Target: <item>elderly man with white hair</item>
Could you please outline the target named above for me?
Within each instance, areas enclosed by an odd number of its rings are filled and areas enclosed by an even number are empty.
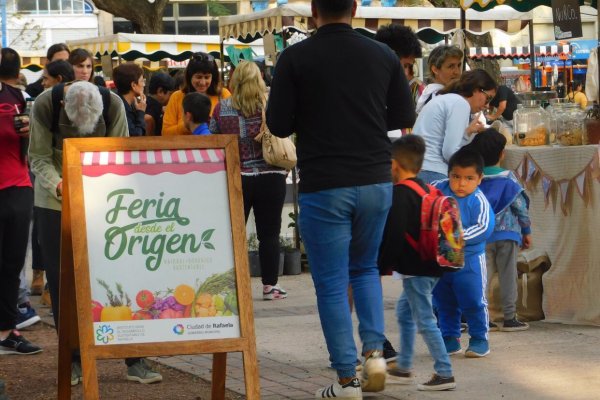
[[[91,83],[83,81],[77,81],[73,83],[64,85],[64,99],[60,104],[61,109],[58,115],[58,121],[54,121],[52,90],[47,90],[37,97],[34,105],[31,123],[29,156],[32,171],[35,175],[34,202],[36,207],[38,226],[38,240],[40,245],[50,292],[54,320],[58,327],[59,298],[60,250],[62,194],[62,142],[64,138],[91,137],[128,137],[128,129],[124,106],[120,98],[112,92],[108,93],[110,100],[103,101],[99,88]],[[126,360],[127,366],[127,379],[144,383],[161,382],[162,376],[149,368],[144,359],[131,358]],[[71,384],[76,385],[81,382],[81,366],[79,356],[75,355],[72,363]],[[109,110],[103,112],[105,103]]]

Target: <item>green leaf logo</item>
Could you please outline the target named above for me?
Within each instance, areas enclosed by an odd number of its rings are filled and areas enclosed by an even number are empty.
[[[213,232],[214,234],[215,229],[211,229],[204,231],[201,236],[201,241],[204,242],[209,241],[212,236]]]

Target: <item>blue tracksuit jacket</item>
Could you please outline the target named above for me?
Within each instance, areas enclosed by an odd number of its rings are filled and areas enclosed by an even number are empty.
[[[461,198],[455,197],[450,189],[448,179],[435,183],[437,187],[446,195],[452,196],[457,200],[460,210],[464,233],[465,245],[465,265],[460,271],[444,274],[434,290],[434,306],[438,309],[440,326],[443,337],[460,337],[460,318],[463,313],[468,323],[470,337],[477,339],[487,339],[488,326],[487,301],[485,297],[486,276],[485,249],[486,240],[493,234],[495,220],[493,211],[484,194],[478,189],[468,196]]]

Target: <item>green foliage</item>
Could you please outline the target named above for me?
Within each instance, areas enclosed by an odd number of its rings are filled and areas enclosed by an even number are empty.
[[[231,15],[231,13],[229,9],[222,5],[219,1],[215,0],[208,0],[208,5],[209,15],[212,16],[224,16]]]
[[[249,235],[247,241],[248,247],[248,251],[258,251],[258,241],[256,233],[253,233]]]

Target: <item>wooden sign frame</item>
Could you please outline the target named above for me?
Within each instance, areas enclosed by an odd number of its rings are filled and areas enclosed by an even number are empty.
[[[68,139],[64,140],[63,167],[63,194],[60,285],[58,400],[71,399],[70,371],[72,350],[80,349],[83,375],[83,389],[86,399],[99,399],[96,361],[101,359],[207,353],[213,353],[212,390],[212,399],[224,399],[225,389],[227,352],[242,352],[247,400],[260,399],[260,393],[251,289],[248,270],[246,236],[237,135],[213,135],[202,137],[183,136],[171,137],[115,138],[88,138]],[[238,301],[240,338],[193,340],[182,341],[107,345],[95,345],[91,303],[90,266],[88,256],[88,247],[81,154],[85,152],[98,152],[165,150],[182,150],[187,149],[222,149],[225,155],[226,185],[228,190],[234,265]]]

